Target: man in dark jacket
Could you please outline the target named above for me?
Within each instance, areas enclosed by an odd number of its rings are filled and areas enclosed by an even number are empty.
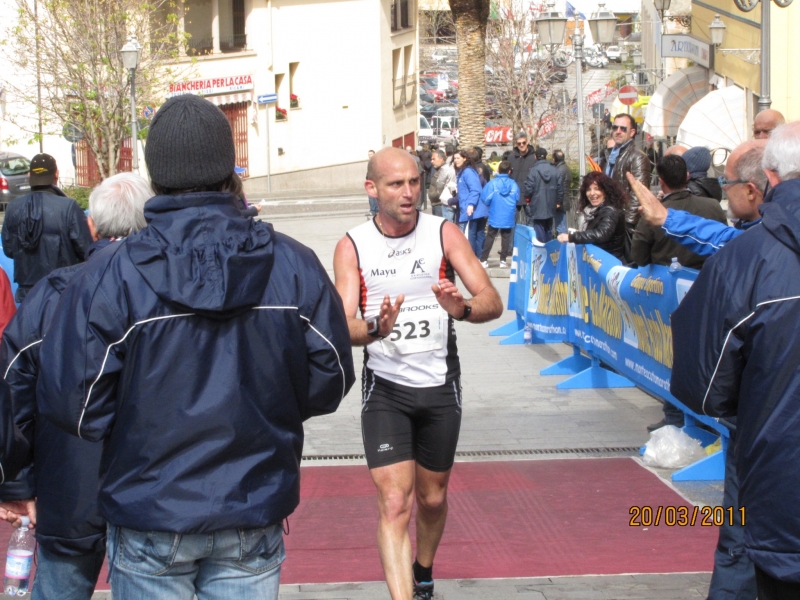
[[[800,597],[800,474],[796,459],[800,438],[797,416],[800,412],[800,396],[797,391],[800,356],[798,325],[800,321],[800,207],[800,180],[795,166],[800,162],[800,122],[777,127],[766,146],[763,164],[772,188],[760,210],[763,218],[760,226],[754,227],[729,242],[711,258],[672,317],[674,358],[670,391],[693,411],[716,417],[737,417],[736,469],[740,483],[739,503],[746,516],[744,539],[747,554],[755,564],[759,599],[787,599]]]
[[[663,193],[662,203],[667,209],[680,210],[724,224],[728,221],[718,202],[710,198],[694,196],[686,188],[687,174],[686,165],[682,157],[673,155],[662,158],[657,165],[660,186]],[[655,264],[669,266],[674,256],[682,266],[697,269],[701,269],[705,261],[704,257],[694,253],[689,249],[668,237],[662,228],[652,226],[641,219],[634,233],[631,246],[631,257],[633,262],[640,266]]]
[[[689,175],[689,179],[687,183],[687,189],[695,196],[712,198],[718,201],[722,200],[722,190],[716,178],[708,177],[708,171],[711,165],[711,154],[708,148],[697,146],[684,151],[683,158],[686,164]]]
[[[544,243],[552,239],[553,222],[558,206],[563,205],[563,199],[564,189],[561,175],[558,170],[546,160],[547,150],[540,148],[535,151],[538,160],[530,171],[525,182],[524,195],[530,199],[526,209],[528,220],[528,225],[534,228],[537,240]]]
[[[234,597],[246,588],[250,597],[277,599],[283,550],[282,521],[298,506],[304,419],[334,411],[355,380],[349,334],[341,300],[315,254],[295,241],[274,231],[269,224],[242,217],[230,192],[236,162],[231,127],[221,110],[198,95],[172,97],[159,110],[151,123],[145,157],[155,195],[145,207],[146,228],[101,251],[65,289],[40,350],[41,372],[37,392],[40,414],[81,439],[104,442],[99,507],[108,524],[111,584],[118,599],[203,597],[213,599]]]
[[[8,204],[1,234],[4,254],[14,260],[14,279],[18,284],[15,301],[21,302],[32,287],[43,277],[55,269],[82,262],[92,241],[85,216],[79,205],[56,187],[58,180],[58,171],[55,159],[48,154],[37,154],[31,161],[30,181],[31,193],[13,200]]]
[[[570,168],[565,161],[565,156],[562,150],[558,149],[553,152],[553,164],[558,171],[562,178],[563,196],[563,201],[561,205],[557,207],[555,218],[555,224],[556,234],[567,233],[567,226],[566,213],[571,209],[569,192],[572,180],[572,173]]]
[[[638,207],[639,203],[625,175],[630,172],[638,180],[649,189],[650,184],[651,168],[650,162],[647,155],[635,147],[635,137],[637,130],[637,124],[633,117],[627,114],[619,114],[614,119],[612,130],[614,147],[607,150],[601,161],[601,166],[606,174],[619,183],[629,196],[629,204],[626,213],[626,221],[629,231],[633,232],[639,219]]]
[[[511,166],[513,179],[518,185],[522,193],[518,201],[516,223],[527,223],[527,217],[523,209],[529,199],[524,197],[525,189],[525,182],[530,170],[537,161],[534,150],[529,144],[527,134],[520,132],[515,139],[515,147],[507,159]]]
[[[46,419],[37,419],[36,387],[41,365],[39,359],[40,344],[64,288],[86,265],[81,263],[53,271],[37,283],[27,296],[3,337],[3,354],[2,369],[13,396],[12,407],[16,423],[34,442],[34,460],[17,479],[0,485],[0,496],[7,511],[5,519],[14,522],[18,511],[31,517],[38,543],[37,569],[33,597],[44,600],[90,600],[105,556],[106,524],[96,508],[102,445],[77,438],[62,431]],[[88,225],[96,242],[89,249],[88,256],[144,227],[144,204],[153,195],[149,185],[140,175],[122,173],[105,180],[91,193]],[[35,511],[29,508],[35,497]]]

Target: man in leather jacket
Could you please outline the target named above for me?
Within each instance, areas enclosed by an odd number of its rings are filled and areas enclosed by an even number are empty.
[[[626,225],[631,233],[635,228],[639,218],[638,208],[639,200],[633,193],[625,175],[629,172],[646,187],[650,188],[651,167],[650,162],[645,153],[635,147],[635,137],[637,130],[637,125],[633,117],[627,114],[619,114],[614,119],[612,127],[612,134],[615,144],[614,148],[607,150],[601,162],[601,166],[604,172],[620,184],[629,196],[629,203],[626,209]]]

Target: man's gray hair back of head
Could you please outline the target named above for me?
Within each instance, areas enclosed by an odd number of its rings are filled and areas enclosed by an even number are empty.
[[[800,178],[800,122],[792,122],[777,127],[772,131],[765,150],[762,164],[764,169],[776,172],[781,182],[791,179]]]
[[[94,222],[99,238],[118,238],[125,237],[145,227],[144,208],[145,202],[153,196],[153,192],[148,182],[142,176],[132,173],[120,173],[106,179],[93,190],[89,198],[89,214]]]
[[[759,189],[763,191],[767,183],[767,178],[762,166],[764,151],[764,147],[754,147],[741,156],[736,164],[735,171],[736,178],[745,181],[752,183]]]

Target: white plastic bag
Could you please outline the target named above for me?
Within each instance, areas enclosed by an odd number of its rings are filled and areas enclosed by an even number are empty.
[[[642,461],[649,466],[664,468],[682,468],[699,460],[706,457],[706,453],[700,443],[677,427],[671,425],[667,425],[652,432],[650,438],[645,446],[645,453]]]

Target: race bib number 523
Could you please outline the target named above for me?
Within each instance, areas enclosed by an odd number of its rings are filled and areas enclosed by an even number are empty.
[[[386,355],[407,354],[437,350],[443,348],[444,338],[443,328],[445,312],[437,302],[420,302],[403,306],[392,331],[388,338],[382,341],[383,350]]]

